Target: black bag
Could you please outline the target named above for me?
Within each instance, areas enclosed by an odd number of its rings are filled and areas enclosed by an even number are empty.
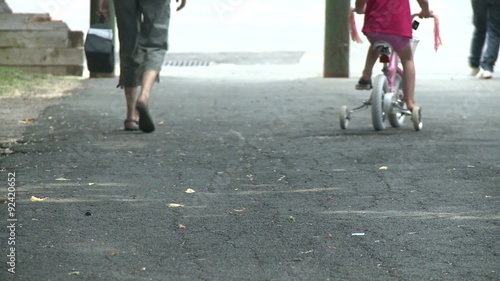
[[[87,34],[84,46],[88,69],[92,73],[114,73],[115,57],[113,41],[113,32],[108,25],[104,23],[104,19],[101,17],[100,23],[92,25]]]

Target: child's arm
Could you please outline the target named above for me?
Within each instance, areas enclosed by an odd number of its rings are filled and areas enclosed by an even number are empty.
[[[432,12],[429,8],[429,5],[428,0],[417,0],[422,10],[421,11],[418,15],[421,18],[427,18],[432,16]]]
[[[359,14],[364,14],[365,10],[365,8],[366,0],[356,0],[355,8],[355,12]]]

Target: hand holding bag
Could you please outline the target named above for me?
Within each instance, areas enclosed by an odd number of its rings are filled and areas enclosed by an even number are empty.
[[[101,16],[100,23],[92,25],[88,31],[85,42],[84,47],[88,68],[91,73],[114,73],[115,57],[113,41],[113,30],[109,28],[108,24],[104,23],[105,19]]]

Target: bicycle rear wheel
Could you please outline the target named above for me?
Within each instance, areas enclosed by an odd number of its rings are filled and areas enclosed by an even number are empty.
[[[384,111],[384,96],[388,89],[388,82],[386,76],[380,73],[375,79],[371,95],[371,108],[372,120],[373,128],[377,131],[384,130],[386,127],[386,115]]]

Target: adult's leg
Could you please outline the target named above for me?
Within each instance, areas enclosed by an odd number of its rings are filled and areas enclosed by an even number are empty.
[[[487,47],[483,55],[483,59],[481,62],[481,67],[485,70],[493,72],[495,64],[497,60],[500,47],[500,1],[496,0],[490,0],[488,4],[487,11],[487,33],[488,35],[486,45],[487,43]]]
[[[158,76],[158,72],[154,70],[147,70],[143,72],[142,79],[142,85],[140,93],[136,101],[145,105],[148,105],[151,92],[154,84],[157,80]]]
[[[139,79],[141,57],[138,46],[139,42],[140,22],[140,11],[138,6],[136,0],[114,0],[120,45],[119,57],[120,55],[120,71],[119,86],[124,88],[124,90],[127,106],[127,119],[132,119],[137,120],[139,115],[136,109],[136,102],[138,95],[138,87],[141,83]],[[128,122],[124,125],[137,125],[132,122]]]
[[[469,66],[475,68],[479,67],[486,37],[487,27],[487,11],[486,0],[471,0],[472,7],[473,11],[473,23],[475,28],[473,33],[470,50],[469,62]]]
[[[143,16],[143,20],[141,24],[141,32],[139,44],[139,47],[144,55],[144,61],[142,67],[143,71],[142,76],[142,86],[138,101],[145,105],[148,104],[151,92],[154,82],[158,80],[158,76],[163,64],[165,55],[168,48],[168,32],[170,16],[170,0],[143,0],[139,2]]]

